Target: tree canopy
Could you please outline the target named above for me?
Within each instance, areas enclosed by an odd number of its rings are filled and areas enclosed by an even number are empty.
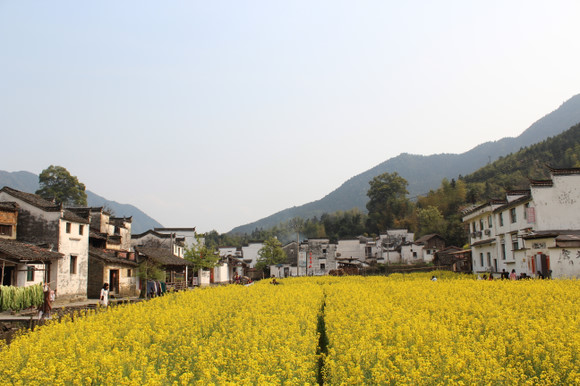
[[[368,210],[368,229],[373,233],[377,234],[386,229],[391,228],[396,224],[396,220],[404,219],[412,210],[412,204],[406,196],[408,193],[407,188],[408,182],[396,172],[392,173],[387,172],[375,177],[369,182],[370,187],[367,193],[369,200],[366,206]]]
[[[280,241],[276,237],[271,237],[264,242],[264,246],[259,250],[258,255],[259,255],[256,266],[256,269],[266,271],[267,267],[271,265],[279,264],[284,263],[287,257],[286,253],[282,248]]]
[[[219,263],[220,258],[218,253],[215,249],[208,246],[200,235],[196,235],[196,243],[189,248],[185,248],[184,258],[190,261],[194,264],[193,269],[194,272],[205,269],[210,269],[216,267]]]
[[[85,191],[85,185],[78,181],[77,177],[70,174],[67,169],[61,166],[50,165],[48,168],[43,170],[39,176],[39,189],[35,192],[44,199],[65,205],[70,205],[87,206],[87,195]]]

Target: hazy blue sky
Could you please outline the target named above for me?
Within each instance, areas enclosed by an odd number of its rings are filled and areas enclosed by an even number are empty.
[[[97,194],[122,203],[132,203],[168,227],[196,226],[201,233],[213,229],[223,232],[281,210],[322,198],[349,178],[403,152],[422,154],[465,152],[479,143],[515,135],[580,91],[580,1],[334,1],[128,1],[0,1],[0,118],[3,170],[39,172],[51,164],[64,166]]]

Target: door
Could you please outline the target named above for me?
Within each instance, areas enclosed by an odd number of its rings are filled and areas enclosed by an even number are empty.
[[[13,283],[14,266],[2,266],[4,267],[0,267],[3,273],[1,284],[6,286],[15,285],[15,283]]]
[[[119,271],[120,270],[116,269],[114,270],[110,270],[109,273],[109,286],[110,292],[114,294],[118,294],[119,292]]]

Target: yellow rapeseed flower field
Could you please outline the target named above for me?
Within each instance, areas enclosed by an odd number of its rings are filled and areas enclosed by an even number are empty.
[[[91,312],[85,317],[51,323],[16,339],[8,346],[0,347],[0,384],[34,385],[105,384],[109,385],[314,384],[322,381],[328,384],[580,384],[580,282],[575,280],[477,281],[471,276],[437,272],[438,282],[429,281],[431,274],[395,275],[388,277],[327,277],[284,279],[281,286],[273,286],[264,281],[249,287],[236,285],[177,293],[134,305],[114,307],[104,312]]]

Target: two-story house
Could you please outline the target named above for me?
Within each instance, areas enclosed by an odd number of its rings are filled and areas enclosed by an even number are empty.
[[[564,260],[568,261],[567,256],[573,255],[576,249],[565,249],[574,248],[576,235],[580,229],[580,219],[578,215],[580,208],[580,168],[558,169],[550,169],[551,180],[531,181],[529,190],[511,191],[506,194],[505,200],[493,200],[463,212],[463,220],[469,228],[469,237],[472,253],[473,272],[510,272],[514,269],[518,275],[524,274],[530,276],[541,275],[546,276],[551,274],[555,277],[572,276],[580,276],[580,272],[575,267],[574,263],[565,266]],[[554,258],[561,263],[554,265]]]
[[[95,207],[91,208],[69,208],[74,212],[83,217],[88,217],[90,221],[88,283],[87,294],[88,298],[98,298],[103,284],[108,282],[111,295],[122,296],[135,296],[139,294],[139,281],[137,275],[137,262],[131,246],[131,229],[132,219],[123,217],[119,218],[113,217],[102,207]]]
[[[49,251],[58,252],[64,256],[60,259],[52,260],[45,267],[45,276],[60,299],[83,299],[87,297],[89,219],[81,217],[57,204],[46,200],[37,195],[19,191],[5,186],[0,191],[0,202],[11,202],[16,204],[18,209],[18,222],[16,238],[19,241],[48,249]]]

